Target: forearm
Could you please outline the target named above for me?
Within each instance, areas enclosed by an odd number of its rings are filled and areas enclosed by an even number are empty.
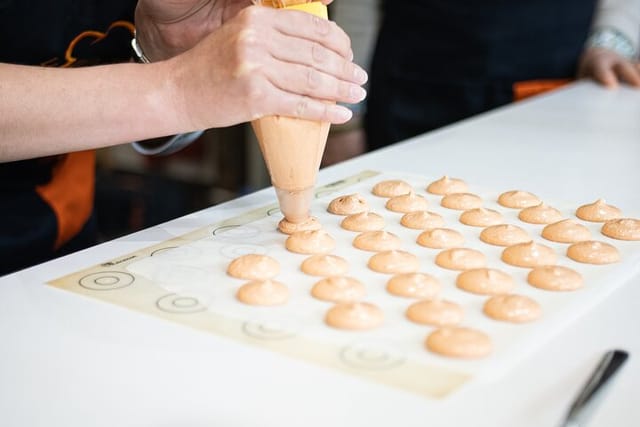
[[[366,82],[367,74],[351,61],[352,54],[348,36],[332,23],[298,11],[283,12],[261,7],[249,7],[184,53],[166,60],[149,64],[124,64],[74,69],[58,69],[0,64],[0,162],[100,147],[185,132],[232,125],[267,115],[277,115],[338,123],[345,123],[352,115],[348,109],[332,102],[357,103],[367,94],[360,86]]]
[[[0,64],[0,161],[8,161],[101,147],[190,130],[175,112],[183,109],[176,108],[177,96],[170,80],[165,78],[167,63],[148,65],[122,64],[73,69],[61,69]]]
[[[605,28],[614,29],[624,35],[632,45],[636,53],[640,50],[640,0],[599,0],[596,11],[592,27],[592,31]]]

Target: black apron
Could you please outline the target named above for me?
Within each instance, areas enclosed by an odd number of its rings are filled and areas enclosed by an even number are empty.
[[[0,62],[28,65],[39,65],[55,67],[75,67],[127,61],[131,58],[130,42],[136,0],[60,0],[56,1],[38,0],[0,0]],[[56,214],[37,192],[36,187],[49,183],[52,179],[54,168],[64,159],[65,155],[11,162],[0,163],[0,275],[86,247],[96,242],[95,218],[89,217],[81,230],[61,247],[55,247],[59,224]]]
[[[462,0],[409,0],[405,1],[384,1],[383,6],[383,20],[371,68],[371,78],[365,123],[369,149],[376,149],[511,102],[513,98],[512,85],[516,82],[537,79],[554,79],[571,78],[575,75],[579,58],[590,27],[595,6],[595,0],[531,0],[527,1],[491,0],[482,1]]]

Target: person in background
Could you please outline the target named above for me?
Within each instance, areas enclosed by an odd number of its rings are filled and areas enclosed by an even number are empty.
[[[280,11],[252,5],[249,0],[206,1],[124,0],[73,2],[69,0],[25,2],[9,0],[0,2],[0,190],[3,205],[0,214],[0,275],[94,244],[94,229],[92,217],[94,173],[93,149],[113,145],[231,125],[274,114],[343,123],[349,120],[352,112],[344,106],[328,104],[324,100],[355,104],[366,95],[361,87],[368,75],[354,63],[349,37],[333,23],[296,11]],[[140,143],[140,150],[170,151],[193,139],[193,134],[170,138],[169,143]],[[130,63],[132,44],[138,61],[150,64]]]
[[[562,84],[576,77],[589,77],[612,89],[621,82],[640,88],[640,67],[637,62],[640,34],[640,0],[534,0],[523,2],[496,0],[477,2],[466,0],[421,0],[411,2],[383,1],[383,20],[373,58],[365,123],[368,149],[376,149],[391,144]]]
[[[367,69],[370,63],[378,31],[380,17],[379,0],[342,0],[331,3],[329,11],[331,19],[335,21],[350,36],[354,53],[354,62],[363,66]],[[365,110],[366,110],[366,100],[350,106],[354,114],[353,119],[345,123],[332,126],[322,161],[322,166],[328,166],[363,153],[366,149],[365,135],[362,130]]]

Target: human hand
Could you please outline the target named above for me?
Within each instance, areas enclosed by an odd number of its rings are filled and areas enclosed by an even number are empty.
[[[186,114],[179,119],[189,123],[188,129],[200,129],[224,126],[252,120],[267,115],[280,115],[342,124],[351,118],[351,113],[347,108],[331,102],[357,103],[365,97],[365,91],[359,86],[366,82],[367,76],[364,70],[351,62],[353,56],[348,36],[334,23],[303,12],[278,10],[264,7],[251,6],[243,9],[192,49],[168,61],[169,70],[167,75],[176,93],[170,98],[177,103],[175,111]]]
[[[578,73],[579,77],[586,77],[591,78],[609,88],[613,88],[617,87],[620,81],[624,82],[632,86],[640,88],[640,63],[632,61],[609,49],[593,47],[584,51],[579,63]]]
[[[135,12],[136,37],[144,52],[153,62],[169,58],[181,53],[195,46],[198,42],[238,13],[243,8],[251,5],[251,0],[176,0],[172,1],[160,0],[139,0]]]
[[[160,0],[139,0],[135,12],[136,36],[147,57],[154,61],[170,58],[191,48],[206,36],[232,18],[242,9],[252,4],[252,0],[176,0],[172,1]],[[333,0],[320,0],[325,4],[330,4]]]

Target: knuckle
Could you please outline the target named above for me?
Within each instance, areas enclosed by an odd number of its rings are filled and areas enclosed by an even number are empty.
[[[354,64],[348,61],[343,60],[341,69],[342,77],[349,78],[353,76],[355,72],[355,68]]]
[[[248,56],[256,48],[259,40],[256,30],[249,28],[240,31],[236,38],[236,49],[238,54],[244,56]]]
[[[241,10],[238,14],[238,18],[242,26],[250,26],[258,20],[261,13],[262,12],[260,7],[246,7]]]
[[[255,70],[259,68],[258,64],[254,62],[241,58],[237,58],[234,62],[232,70],[232,77],[237,78],[242,78],[249,75],[254,74]]]
[[[296,103],[294,115],[298,117],[301,117],[305,115],[309,109],[310,99],[307,97],[302,96],[304,97],[299,98],[301,99]]]
[[[336,93],[337,91],[337,97],[341,99],[350,99],[351,97],[351,87],[349,84],[341,82],[337,86]]]
[[[321,77],[318,71],[317,72],[314,68],[309,67],[307,70],[306,81],[307,79],[307,87],[310,89],[314,89],[318,88],[321,84]]]
[[[335,26],[336,25],[332,22],[317,16],[311,15],[312,22],[316,30],[320,35],[325,36],[329,34],[333,29],[332,24]]]
[[[323,103],[321,109],[320,121],[330,121],[329,105],[327,103]]]
[[[257,34],[253,31],[248,29],[239,33],[234,44],[230,62],[230,65],[233,70],[232,72],[234,77],[240,77],[250,73],[259,67],[259,52],[258,39]]]
[[[338,24],[330,20],[329,24],[331,33],[336,35],[336,36],[340,41],[342,43],[346,46],[344,47],[350,48],[351,46],[351,40],[349,36],[345,30],[341,28]]]
[[[341,28],[333,21],[329,21],[325,20],[326,24],[327,22],[327,27],[328,31],[333,32],[338,32],[342,33],[343,32]]]
[[[326,61],[328,55],[326,49],[319,44],[317,43],[313,43],[311,48],[312,52],[312,58],[315,63],[322,63]]]

